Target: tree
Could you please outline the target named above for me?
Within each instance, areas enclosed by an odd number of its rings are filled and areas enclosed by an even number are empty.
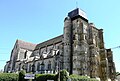
[[[17,81],[25,81],[24,76],[25,78],[25,71],[23,70],[19,72],[19,80]]]

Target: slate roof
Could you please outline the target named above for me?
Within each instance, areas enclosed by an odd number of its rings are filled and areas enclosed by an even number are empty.
[[[41,43],[37,44],[35,50],[36,50],[43,47],[50,45],[54,43],[62,42],[63,36],[64,35],[59,35],[61,36],[58,36],[48,40]]]
[[[32,50],[30,51],[34,50],[37,44],[29,43],[31,42],[26,42],[22,40],[17,40],[16,42],[20,48],[27,49],[28,50]]]

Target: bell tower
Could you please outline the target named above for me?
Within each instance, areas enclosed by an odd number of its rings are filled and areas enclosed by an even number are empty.
[[[87,42],[87,34],[88,20],[85,12],[81,10],[78,8],[75,9],[68,13],[68,16],[65,18],[64,23],[64,36],[63,34],[64,38],[63,40],[64,42],[64,60],[63,67],[69,71],[71,75],[73,72],[74,74],[87,75],[86,67],[87,67],[88,58],[87,54],[88,52],[87,45],[88,47]],[[83,62],[80,60],[84,60]]]

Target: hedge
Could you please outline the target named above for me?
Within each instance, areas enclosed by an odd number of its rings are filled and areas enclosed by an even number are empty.
[[[35,79],[37,81],[43,81],[52,80],[57,81],[57,75],[55,74],[36,74]]]
[[[51,80],[58,81],[58,78],[60,78],[60,81],[67,81],[68,77],[69,77],[69,73],[65,70],[61,70],[63,71],[60,71],[60,76],[58,72],[58,74],[36,74],[36,78],[35,76],[36,81],[44,81]]]
[[[90,78],[87,76],[81,76],[73,74],[68,77],[71,78],[71,81],[98,81],[98,80],[94,78]]]
[[[58,77],[60,80],[61,81],[67,81],[68,78],[72,79],[70,80],[73,81],[98,81],[98,80],[94,78],[90,78],[87,76],[82,76],[73,74],[69,76],[69,73],[65,70],[60,71],[58,74],[36,74],[35,79],[37,81],[44,81],[51,80],[58,81]],[[59,76],[59,74],[60,74],[60,75]]]
[[[81,76],[73,74],[69,76],[69,73],[65,70],[63,70],[61,71],[57,74],[36,74],[35,77],[35,81],[44,81],[51,80],[58,81],[59,78],[60,80],[61,81],[67,81],[68,78],[72,79],[70,80],[73,81],[99,81],[94,78],[90,78],[87,76]],[[19,75],[14,73],[0,73],[0,81],[26,81],[28,80],[24,79],[25,73],[25,71],[21,71],[20,70]]]
[[[0,81],[18,81],[18,74],[12,73],[0,73]]]

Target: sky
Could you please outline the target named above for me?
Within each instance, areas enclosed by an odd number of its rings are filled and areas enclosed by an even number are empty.
[[[119,6],[120,0],[0,0],[0,69],[4,69],[4,66],[6,63],[10,58],[11,50],[12,50],[16,40],[18,39],[37,44],[49,39],[60,35],[63,33],[64,19],[67,15],[67,13],[76,8],[77,7],[85,11],[89,20],[89,22],[93,22],[97,28],[102,29],[104,29],[104,39],[105,47],[107,48],[111,48],[115,47],[120,46],[120,20],[120,4]],[[116,71],[120,72],[120,48],[115,48],[117,49],[112,49],[113,53],[113,59],[115,63],[116,69]]]

